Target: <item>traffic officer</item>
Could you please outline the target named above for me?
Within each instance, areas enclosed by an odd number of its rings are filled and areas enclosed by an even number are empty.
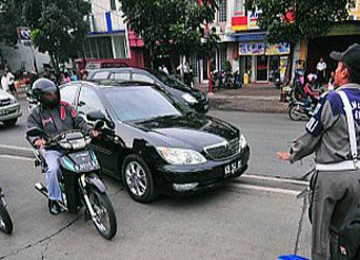
[[[72,129],[80,129],[88,133],[92,134],[92,136],[97,137],[99,133],[91,128],[82,117],[77,114],[74,108],[66,103],[60,101],[60,93],[58,88],[53,81],[45,78],[40,78],[34,82],[32,89],[34,95],[40,105],[34,108],[33,109],[27,119],[27,130],[36,129],[42,129],[48,136],[53,136]],[[46,149],[44,156],[47,166],[47,170],[45,174],[45,180],[48,192],[49,203],[48,204],[50,213],[54,215],[61,213],[61,208],[58,203],[62,198],[58,178],[61,173],[58,159],[62,156],[62,150],[58,147],[51,147],[51,149]],[[43,148],[46,144],[45,140],[40,136],[27,136],[32,145],[38,148]]]
[[[348,212],[358,206],[360,198],[360,172],[358,160],[359,156],[359,149],[357,145],[360,141],[360,44],[353,44],[345,52],[331,52],[330,57],[338,61],[335,78],[336,91],[329,92],[324,94],[314,112],[313,116],[306,125],[306,132],[294,141],[289,152],[278,152],[277,155],[280,159],[294,162],[315,152],[316,171],[310,183],[310,187],[313,191],[311,216],[312,224],[312,260],[325,260],[332,259],[336,253],[347,255],[346,248],[337,244],[337,233],[345,224]],[[348,103],[348,110],[343,106]]]

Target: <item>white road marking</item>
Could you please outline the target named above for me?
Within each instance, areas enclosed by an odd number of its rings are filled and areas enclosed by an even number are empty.
[[[261,191],[268,192],[284,194],[291,195],[297,195],[302,191],[294,190],[284,189],[278,188],[274,188],[262,186],[253,185],[243,184],[235,184],[234,186],[245,189]]]
[[[0,158],[10,159],[17,160],[32,161],[34,161],[34,158],[29,158],[20,156],[6,155],[0,155]]]
[[[291,179],[279,178],[267,176],[255,175],[245,174],[240,177],[240,178],[244,177],[253,179],[264,180],[278,182],[293,184],[304,185],[308,186],[309,184],[310,183],[306,181],[302,181]]]
[[[32,151],[32,150],[31,148],[16,146],[8,145],[0,144],[0,148],[8,148],[18,150],[28,151]]]

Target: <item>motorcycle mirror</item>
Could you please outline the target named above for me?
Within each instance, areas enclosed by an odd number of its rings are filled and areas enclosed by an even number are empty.
[[[104,114],[100,111],[92,111],[87,114],[87,120],[92,121],[105,121],[106,119]]]

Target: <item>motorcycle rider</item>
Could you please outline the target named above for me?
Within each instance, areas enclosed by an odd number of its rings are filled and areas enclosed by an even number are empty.
[[[44,78],[40,78],[34,82],[32,89],[34,96],[40,104],[33,108],[27,119],[27,131],[34,129],[42,129],[48,136],[53,136],[72,129],[80,129],[85,132],[89,133],[94,137],[98,136],[99,132],[95,130],[80,116],[76,113],[75,109],[65,102],[61,102],[59,87],[51,80]],[[58,180],[60,173],[60,165],[58,159],[62,156],[63,152],[60,147],[52,147],[50,148],[45,148],[44,157],[47,165],[47,169],[45,175],[45,180],[48,192],[48,206],[51,214],[56,215],[63,211],[58,202],[62,200],[61,192]],[[46,144],[45,140],[40,136],[28,136],[28,139],[35,148],[44,148]]]
[[[336,91],[329,92],[321,98],[313,116],[307,124],[305,133],[294,141],[289,152],[278,152],[277,156],[283,160],[296,161],[315,152],[316,171],[309,185],[313,192],[311,205],[312,235],[312,260],[341,259],[335,258],[335,254],[342,254],[343,259],[348,259],[346,255],[350,253],[343,245],[339,244],[339,232],[347,222],[348,214],[360,204],[360,170],[358,164],[359,157],[352,150],[360,152],[360,147],[355,145],[360,143],[360,44],[353,44],[344,53],[332,52],[329,56],[338,61],[335,78]],[[354,127],[348,125],[352,117],[347,117],[342,98],[343,93],[349,100],[349,116],[352,112],[355,122]],[[356,137],[350,146],[351,136]]]

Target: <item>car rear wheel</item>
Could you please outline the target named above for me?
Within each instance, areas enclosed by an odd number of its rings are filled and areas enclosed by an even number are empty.
[[[17,117],[16,119],[12,119],[3,121],[3,124],[6,126],[12,126],[16,124],[17,120]]]
[[[132,154],[126,157],[123,163],[122,170],[122,179],[125,187],[131,197],[136,201],[143,203],[148,203],[152,201],[157,197],[158,193],[155,188],[153,178],[149,168],[145,162],[140,156]]]

